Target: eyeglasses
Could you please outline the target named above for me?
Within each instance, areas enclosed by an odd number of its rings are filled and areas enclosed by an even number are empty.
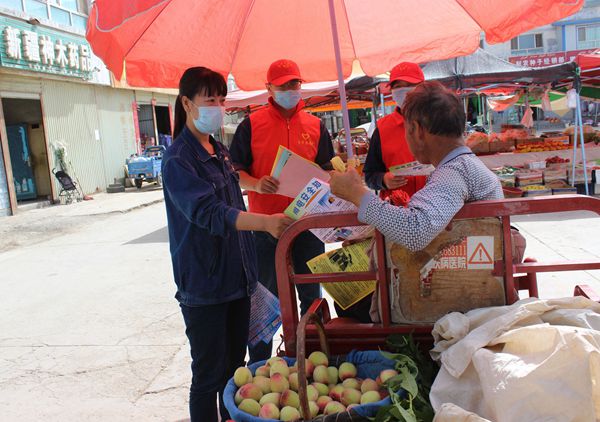
[[[276,86],[277,89],[283,91],[300,89],[302,81],[297,79],[295,79],[289,81],[282,85]]]

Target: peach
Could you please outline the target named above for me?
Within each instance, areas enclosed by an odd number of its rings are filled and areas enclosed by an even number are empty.
[[[389,379],[399,374],[398,373],[396,370],[392,369],[388,369],[381,371],[381,372],[379,377],[381,381],[381,384],[385,384]]]
[[[309,401],[309,413],[308,417],[303,415],[303,411],[304,410],[300,409],[300,415],[301,415],[303,419],[307,420],[315,418],[319,413],[319,408],[315,401]]]
[[[259,412],[258,417],[264,418],[267,419],[275,419],[275,420],[279,419],[280,413],[279,409],[276,404],[270,403],[265,403],[261,408]]]
[[[272,377],[275,373],[279,373],[283,375],[287,378],[289,375],[289,368],[286,362],[284,361],[275,361],[270,367],[270,376]]]
[[[270,371],[268,366],[264,365],[257,368],[255,372],[255,376],[263,376],[268,378],[270,375]]]
[[[307,377],[312,377],[314,370],[316,366],[314,363],[307,359],[305,363],[305,372]]]
[[[327,396],[329,393],[329,388],[326,384],[315,382],[311,384],[311,385],[315,387],[319,394],[319,396]]]
[[[320,412],[323,412],[327,404],[333,400],[331,397],[327,396],[321,396],[317,399],[316,403],[318,407]]]
[[[258,402],[252,399],[244,399],[238,406],[239,409],[254,416],[258,416],[261,407]]]
[[[253,379],[252,383],[256,385],[261,389],[263,394],[266,394],[271,392],[271,381],[269,378],[262,376],[257,376]]]
[[[357,370],[356,366],[351,363],[347,362],[345,362],[340,365],[339,370],[339,377],[342,381],[349,378],[355,378],[357,374]]]
[[[358,390],[360,390],[361,386],[361,384],[357,379],[353,378],[347,378],[343,380],[342,385],[346,388],[352,388]]]
[[[281,409],[280,414],[280,421],[297,421],[301,418],[299,410],[296,408],[288,406],[286,406]]]
[[[251,371],[246,367],[240,367],[235,370],[233,378],[235,384],[238,388],[246,384],[251,383],[253,379]]]
[[[346,408],[343,404],[336,401],[332,401],[327,404],[324,410],[324,415],[332,415],[343,412],[347,409]]]
[[[263,394],[261,389],[257,385],[250,383],[252,384],[246,384],[239,388],[235,395],[236,404],[240,404],[242,400],[247,398],[252,399],[258,402],[262,397]],[[239,403],[238,401],[239,398]]]
[[[267,393],[260,399],[259,403],[261,406],[267,403],[272,403],[276,405],[280,404],[279,403],[281,394],[279,393]]]
[[[274,356],[274,357],[269,358],[266,363],[266,366],[270,367],[276,362],[282,362],[286,364],[287,367],[287,362],[282,358],[278,356]]]
[[[327,366],[329,365],[329,361],[327,355],[324,353],[320,351],[314,351],[309,355],[308,360],[312,362],[315,366],[315,367],[320,365]]]
[[[364,404],[373,403],[377,402],[381,400],[381,397],[378,391],[368,391],[363,394],[362,395],[360,399],[360,405]]]
[[[289,367],[289,371],[290,375],[298,372],[298,368],[297,363],[293,363],[295,364]]]
[[[334,384],[337,383],[339,373],[337,368],[335,367],[329,367],[327,368],[329,377],[329,382],[330,384]]]
[[[361,391],[364,395],[367,391],[376,391],[380,388],[377,382],[369,378],[366,379],[361,382]]]
[[[312,385],[308,385],[307,388],[307,396],[309,401],[316,401],[319,396],[319,393],[317,389]]]
[[[284,391],[281,395],[279,405],[282,407],[291,406],[289,407],[299,408],[300,405],[299,396],[295,391],[289,389]]]
[[[342,394],[345,388],[341,385],[337,385],[331,389],[329,395],[333,400],[337,401],[341,401]]]
[[[290,388],[295,391],[297,392],[298,390],[299,381],[298,378],[298,374],[296,373],[290,373],[288,380]]]
[[[341,399],[341,403],[345,405],[346,406],[348,406],[352,404],[359,404],[361,399],[361,394],[358,390],[350,388],[345,388],[342,393]]]
[[[322,365],[320,365],[315,367],[313,374],[313,378],[315,382],[326,384],[330,384],[329,377],[329,373],[327,367]]]
[[[360,406],[357,404],[352,404],[348,406],[347,405],[346,411],[349,411],[354,408]]]
[[[275,373],[271,378],[271,391],[281,393],[286,390],[289,389],[289,383],[286,377],[279,373]]]

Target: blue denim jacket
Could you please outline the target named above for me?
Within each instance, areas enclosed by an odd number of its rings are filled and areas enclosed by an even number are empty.
[[[232,165],[228,151],[223,145],[210,138],[215,150],[215,156],[209,155],[186,126],[167,150],[162,161],[162,170],[171,254],[175,282],[177,286],[176,300],[185,305],[194,306],[223,303],[251,295],[256,287],[257,277],[257,260],[253,236],[250,231],[236,231],[235,223],[239,213],[245,209],[239,185],[239,177]]]

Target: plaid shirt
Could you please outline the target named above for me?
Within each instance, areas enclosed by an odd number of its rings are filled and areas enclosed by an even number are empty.
[[[445,157],[429,177],[426,185],[413,196],[406,208],[394,206],[380,199],[371,192],[364,195],[359,208],[358,219],[377,228],[389,240],[404,246],[412,251],[419,251],[426,247],[448,224],[465,203],[483,200],[492,200],[503,199],[503,192],[497,177],[464,145],[457,148]]]

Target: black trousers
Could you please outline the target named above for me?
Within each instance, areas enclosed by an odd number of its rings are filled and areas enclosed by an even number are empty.
[[[272,293],[278,297],[277,282],[275,267],[275,253],[277,244],[277,240],[267,233],[263,232],[256,232],[255,237],[258,260],[258,273],[259,281]],[[297,237],[292,249],[292,258],[294,270],[296,274],[307,274],[311,272],[305,262],[320,254],[324,253],[324,244],[310,232],[304,232]],[[319,284],[305,284],[296,286],[300,303],[301,315],[304,315],[314,300],[321,297],[321,289]],[[272,353],[272,340],[268,343],[261,342],[254,347],[249,347],[249,353],[250,359],[249,363],[253,363],[271,358]]]
[[[191,422],[217,422],[217,395],[220,403],[219,407],[222,420],[228,419],[229,415],[224,406],[222,394],[228,379],[232,377],[235,370],[240,366],[244,366],[249,323],[250,299],[247,297],[222,304],[191,307],[180,304],[186,327],[186,334],[190,343],[192,362],[192,380],[190,390],[189,406]]]

